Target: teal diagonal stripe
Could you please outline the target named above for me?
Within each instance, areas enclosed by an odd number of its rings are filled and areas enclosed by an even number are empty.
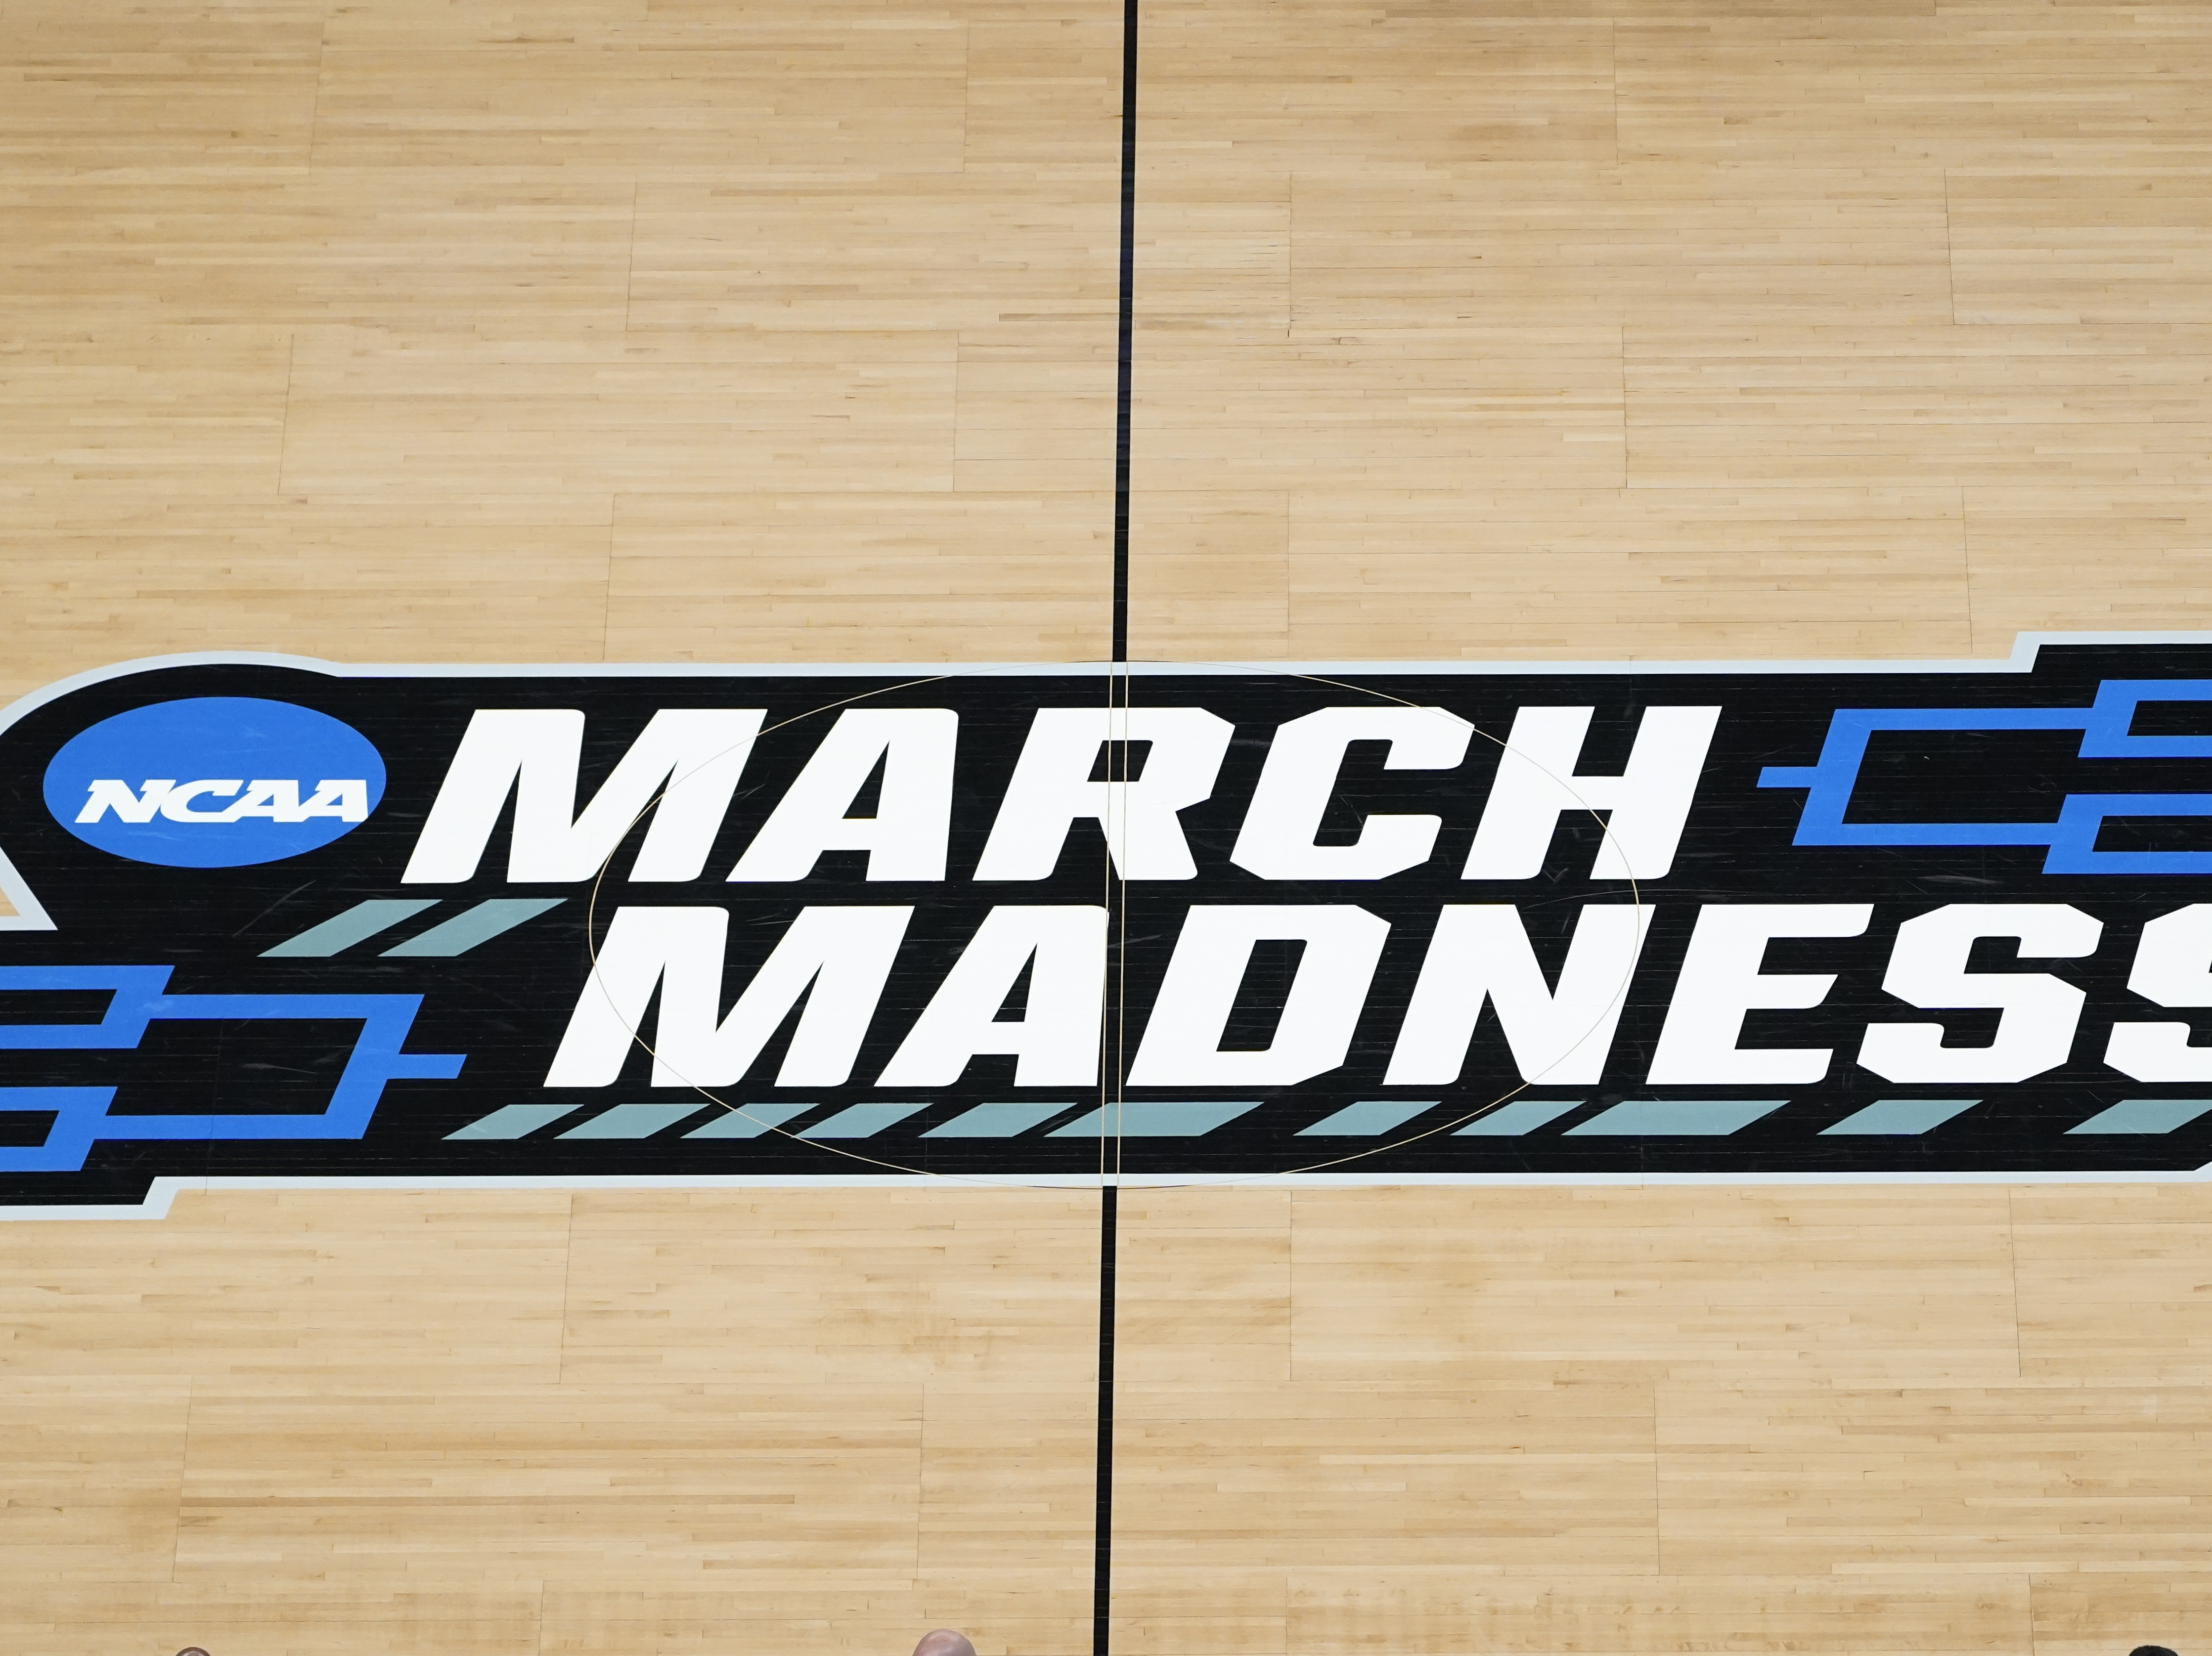
[[[1036,1126],[1070,1107],[1068,1100],[1048,1102],[994,1102],[981,1104],[924,1132],[923,1137],[1009,1137]]]
[[[436,905],[437,899],[365,901],[262,952],[262,958],[328,958]]]
[[[717,1108],[706,1124],[682,1135],[687,1140],[748,1139],[760,1137],[817,1106],[814,1101],[753,1102]]]
[[[1299,1136],[1378,1137],[1435,1106],[1437,1100],[1389,1100],[1355,1102],[1301,1130]]]
[[[1784,1107],[1788,1100],[1669,1100],[1626,1101],[1568,1130],[1567,1136],[1727,1136]]]
[[[446,1136],[448,1140],[508,1140],[519,1138],[584,1107],[580,1104],[516,1104],[507,1106]]]
[[[1455,1136],[1498,1137],[1517,1137],[1530,1133],[1580,1107],[1583,1100],[1518,1099],[1498,1107],[1455,1131]]]
[[[1047,1135],[1054,1138],[1113,1137],[1133,1137],[1202,1136],[1260,1107],[1258,1101],[1200,1101],[1162,1102],[1148,1101],[1121,1103],[1091,1111]]]
[[[1917,1136],[1928,1132],[1980,1102],[1979,1099],[1914,1099],[1907,1100],[1878,1100],[1821,1131],[1823,1136]]]
[[[868,1137],[906,1118],[929,1107],[931,1101],[863,1103],[851,1106],[800,1131],[797,1137],[811,1139],[846,1139]]]
[[[2138,1099],[2122,1101],[2069,1130],[2069,1134],[2165,1134],[2177,1130],[2212,1109],[2212,1100]]]
[[[563,898],[541,899],[495,899],[481,902],[453,919],[382,952],[384,957],[448,958],[462,954],[562,904]]]
[[[618,1105],[558,1135],[562,1139],[629,1140],[643,1138],[678,1123],[706,1107],[696,1098],[684,1103],[630,1103]]]

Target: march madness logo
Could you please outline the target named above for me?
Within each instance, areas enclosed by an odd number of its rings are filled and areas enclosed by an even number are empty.
[[[2009,663],[1929,669],[1322,669],[380,670],[216,658],[112,670],[18,703],[0,731],[0,877],[16,914],[0,920],[0,1201],[24,1212],[137,1204],[161,1181],[199,1179],[1091,1180],[1097,1176],[1357,1179],[2179,1176],[2212,1157],[2212,640],[2053,641]]]

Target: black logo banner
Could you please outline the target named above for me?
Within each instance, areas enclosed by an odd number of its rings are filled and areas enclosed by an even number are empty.
[[[1888,666],[366,669],[270,658],[194,658],[122,666],[24,700],[0,734],[0,1204],[17,1213],[125,1210],[187,1180],[736,1181],[1292,1178],[1314,1181],[2191,1176],[2212,1157],[2212,639],[2047,640],[2005,664]]]

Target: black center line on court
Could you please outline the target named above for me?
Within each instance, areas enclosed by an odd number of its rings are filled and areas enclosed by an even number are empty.
[[[1096,1459],[1096,1489],[1092,1646],[1094,1656],[1108,1656],[1109,1641],[1114,1429],[1113,1409],[1115,1306],[1117,1186],[1109,1183],[1102,1187],[1098,1354],[1098,1394]]]
[[[1112,664],[1125,670],[1128,659],[1129,559],[1139,0],[1123,0],[1115,457],[1110,643]],[[1102,1177],[1093,1580],[1092,1656],[1109,1656],[1110,1629],[1118,1188],[1115,1181]],[[1127,893],[1109,852],[1109,943],[1117,968]],[[1117,968],[1115,982],[1115,1021],[1103,1034],[1111,1058],[1115,1104],[1121,1101],[1122,1059]],[[1127,780],[1127,745],[1125,739],[1109,761],[1109,774]],[[1109,706],[1115,676],[1124,676],[1121,701],[1127,701],[1125,675],[1109,674]],[[1114,1175],[1119,1174],[1118,1118]]]
[[[1115,473],[1111,658],[1117,665],[1128,661],[1129,542],[1133,311],[1133,275],[1138,72],[1139,0],[1124,0],[1120,179],[1119,276],[1115,468]]]

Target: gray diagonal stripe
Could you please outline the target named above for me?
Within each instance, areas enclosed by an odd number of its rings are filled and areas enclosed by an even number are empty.
[[[261,953],[263,958],[326,958],[435,906],[438,900],[369,900],[360,903]]]
[[[1788,1100],[1627,1100],[1568,1130],[1567,1136],[1727,1136],[1781,1108]]]
[[[1365,1137],[1379,1136],[1435,1106],[1437,1100],[1415,1100],[1368,1101],[1352,1103],[1301,1130],[1299,1136]]]
[[[1069,1100],[1049,1102],[994,1102],[980,1104],[921,1135],[935,1137],[1010,1137],[1035,1126],[1072,1107]]]
[[[1908,1100],[1878,1100],[1823,1130],[1821,1136],[1917,1136],[1926,1133],[1974,1106],[1979,1099],[1915,1099]]]
[[[1518,1099],[1480,1116],[1456,1131],[1455,1136],[1495,1137],[1517,1137],[1526,1135],[1580,1107],[1582,1100]]]
[[[507,1140],[519,1138],[584,1107],[580,1104],[516,1104],[507,1106],[446,1136],[448,1140]]]
[[[696,1099],[684,1103],[630,1103],[618,1105],[557,1136],[562,1139],[631,1140],[643,1138],[672,1125],[706,1107],[702,1101]]]
[[[1259,1107],[1259,1101],[1201,1101],[1124,1102],[1093,1110],[1047,1135],[1051,1137],[1195,1137],[1203,1135]]]
[[[853,1105],[800,1131],[797,1137],[811,1139],[857,1138],[869,1137],[897,1122],[929,1107],[931,1101],[873,1102]]]
[[[385,957],[455,957],[560,905],[565,899],[497,899],[483,901],[454,918],[382,952]]]
[[[682,1135],[686,1140],[742,1139],[757,1137],[817,1106],[816,1102],[769,1102],[750,1101],[740,1106],[720,1107],[706,1125]]]
[[[2212,1099],[2136,1099],[2119,1101],[2067,1131],[2071,1134],[2165,1134],[2177,1130],[2212,1109]]]

